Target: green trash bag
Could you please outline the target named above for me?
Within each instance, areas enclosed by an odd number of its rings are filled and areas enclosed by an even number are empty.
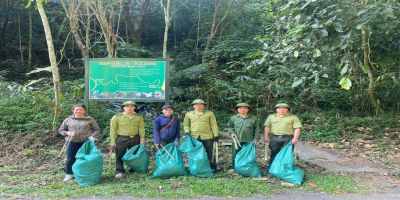
[[[146,173],[148,169],[149,165],[149,153],[146,149],[144,144],[140,145],[136,145],[131,148],[126,152],[122,158],[123,162],[132,170],[135,172],[142,173]]]
[[[161,148],[157,151],[156,156],[156,160],[155,160],[157,167],[152,176],[154,178],[168,178],[176,176],[183,176],[188,174],[183,164],[183,160],[181,152],[180,152],[175,144],[168,144],[162,148]]]
[[[179,147],[179,150],[183,152],[188,156],[189,160],[189,172],[193,175],[199,177],[213,177],[214,175],[210,167],[209,161],[207,155],[207,154],[202,143],[194,138],[193,136],[189,135],[187,135],[187,136],[183,138],[183,141]]]
[[[91,186],[99,183],[102,175],[103,169],[103,162],[104,158],[101,152],[97,148],[92,140],[87,140],[83,145],[78,151],[76,155],[76,160],[72,167],[72,170],[75,178],[79,185],[84,186]]]
[[[304,177],[304,171],[301,169],[293,166],[294,162],[294,157],[292,148],[292,144],[289,140],[288,144],[283,147],[274,159],[270,167],[269,172],[272,175],[278,178],[283,180],[297,185],[301,185],[302,182]]]
[[[234,162],[235,162],[235,166],[234,170],[239,174],[243,176],[253,177],[257,177],[257,178],[261,177],[261,172],[259,168],[256,163],[256,151],[255,144],[252,142],[248,142],[250,143],[245,144],[241,149],[236,155]]]

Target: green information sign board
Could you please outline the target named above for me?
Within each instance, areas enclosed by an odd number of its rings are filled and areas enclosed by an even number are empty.
[[[88,78],[89,86],[89,99],[110,100],[118,99],[121,100],[150,101],[165,101],[167,96],[166,93],[168,87],[167,66],[167,62],[164,60],[136,59],[89,59],[88,63],[89,67],[89,74]]]

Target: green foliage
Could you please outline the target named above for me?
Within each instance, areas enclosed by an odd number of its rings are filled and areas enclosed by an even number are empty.
[[[360,98],[355,99],[353,95],[362,91],[368,86],[368,82],[373,81],[377,91],[381,91],[380,87],[392,86],[397,92],[399,76],[393,75],[383,83],[380,82],[384,79],[367,79],[363,66],[363,53],[361,41],[361,27],[367,27],[370,53],[370,63],[376,69],[373,73],[380,77],[389,77],[385,74],[391,74],[397,70],[392,67],[399,66],[397,61],[389,64],[381,58],[387,57],[388,46],[393,50],[398,48],[391,45],[389,41],[400,36],[398,29],[393,29],[399,25],[400,6],[394,2],[370,1],[364,4],[359,1],[321,1],[295,0],[293,1],[282,1],[266,3],[266,7],[271,9],[266,16],[266,33],[259,38],[263,45],[262,54],[259,59],[255,61],[255,66],[260,69],[268,69],[268,75],[272,69],[283,68],[286,73],[275,73],[276,80],[280,83],[290,84],[296,93],[314,98],[309,88],[313,87],[317,90],[326,84],[330,86],[332,90],[337,90],[338,79],[340,85],[346,89],[358,84],[354,93],[348,93],[348,98],[352,104],[359,102]],[[378,92],[378,98],[386,111],[394,107],[391,100]],[[360,104],[362,113],[370,113],[370,101],[365,104]],[[369,98],[365,94],[362,98]],[[304,98],[298,100],[304,102]]]
[[[337,111],[323,112],[305,112],[298,114],[304,126],[301,138],[304,140],[327,142],[338,142],[344,139],[351,140],[359,138],[367,140],[378,140],[387,137],[389,132],[394,132],[398,131],[398,123],[400,119],[399,117],[391,113],[385,114],[387,115],[368,117],[359,117],[349,116],[338,110]]]
[[[49,98],[51,90],[39,91],[35,91],[30,87],[20,85],[13,83],[9,84],[5,82],[0,82],[0,106],[2,109],[2,114],[0,117],[0,130],[7,131],[22,135],[33,133],[49,132],[51,126],[52,114],[51,108],[52,102],[50,98]]]

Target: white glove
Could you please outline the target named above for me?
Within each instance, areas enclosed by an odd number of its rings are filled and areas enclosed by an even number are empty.
[[[66,134],[70,137],[74,137],[75,136],[75,132],[73,131],[68,131]]]
[[[88,139],[94,142],[96,141],[96,138],[92,136],[91,135]]]

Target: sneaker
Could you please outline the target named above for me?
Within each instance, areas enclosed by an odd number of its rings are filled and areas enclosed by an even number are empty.
[[[69,174],[66,174],[65,179],[64,177],[63,182],[66,182],[72,180],[74,178],[73,175]]]
[[[121,173],[117,173],[115,176],[115,178],[119,179],[123,178],[123,174]]]

